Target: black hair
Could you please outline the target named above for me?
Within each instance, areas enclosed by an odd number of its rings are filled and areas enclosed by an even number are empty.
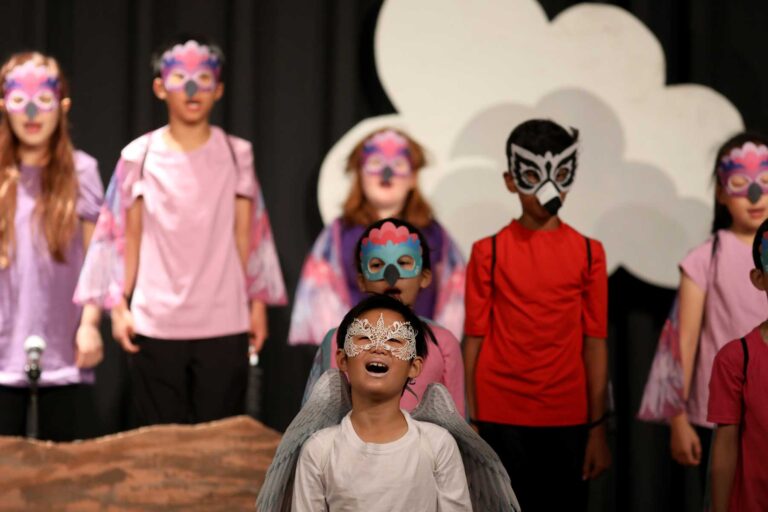
[[[722,158],[734,149],[743,146],[746,142],[751,142],[768,146],[768,138],[761,134],[756,132],[747,131],[736,134],[726,141],[719,149],[715,159],[713,171],[713,179],[716,184],[715,190],[714,215],[711,231],[713,233],[721,229],[727,229],[731,227],[733,219],[729,211],[726,206],[718,202],[717,197],[717,191],[721,185],[718,178],[717,172]]]
[[[362,243],[364,238],[368,237],[370,233],[373,229],[380,229],[383,224],[389,221],[397,227],[406,227],[410,233],[418,236],[422,250],[422,270],[431,270],[431,266],[430,249],[426,238],[420,230],[408,222],[400,219],[392,218],[386,218],[371,224],[367,227],[359,238],[355,247],[354,261],[356,262],[357,273],[361,273],[362,262],[361,257]]]
[[[762,271],[763,267],[761,255],[762,242],[765,237],[766,232],[768,232],[768,218],[760,226],[757,230],[754,237],[752,247],[752,255],[755,268]]]
[[[208,37],[200,34],[190,33],[179,33],[158,46],[152,54],[150,63],[153,71],[153,76],[156,78],[161,76],[162,68],[162,57],[164,53],[177,45],[183,45],[189,41],[194,41],[203,46],[207,46],[213,55],[219,58],[220,72],[219,82],[223,82],[225,59],[224,54],[220,47]]]
[[[338,328],[336,335],[337,337],[337,346],[343,349],[348,329],[354,320],[369,311],[377,309],[385,309],[398,313],[403,317],[404,321],[409,322],[416,332],[416,353],[418,357],[426,358],[428,353],[427,342],[427,337],[435,340],[434,334],[430,327],[414,313],[412,309],[396,299],[384,294],[373,294],[363,299],[346,314]]]
[[[548,152],[555,154],[559,153],[573,144],[578,138],[579,131],[572,127],[570,132],[560,125],[548,119],[531,119],[520,124],[511,131],[506,143],[507,166],[509,167],[512,154],[511,145],[514,144],[534,153],[542,155]]]

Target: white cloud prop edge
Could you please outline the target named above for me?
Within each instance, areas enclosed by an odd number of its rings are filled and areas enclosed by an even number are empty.
[[[359,139],[382,126],[394,126],[410,132],[429,149],[430,165],[419,177],[422,188],[433,203],[439,219],[455,237],[467,255],[472,242],[498,230],[520,211],[517,201],[503,189],[500,176],[505,164],[504,143],[510,129],[528,117],[548,117],[579,128],[583,139],[582,159],[576,185],[563,210],[563,218],[577,229],[605,242],[610,273],[621,265],[648,282],[663,286],[677,286],[677,264],[688,249],[703,241],[708,231],[713,203],[710,174],[717,146],[743,127],[739,113],[729,101],[714,90],[695,84],[665,86],[665,58],[657,38],[638,20],[620,8],[599,4],[579,4],[566,10],[550,22],[538,3],[532,0],[465,2],[458,0],[386,0],[379,15],[375,45],[377,67],[382,84],[399,113],[367,119],[355,126],[336,143],[322,164],[318,193],[321,213],[326,224],[338,215],[349,186],[343,163]],[[493,144],[467,142],[478,137]]]

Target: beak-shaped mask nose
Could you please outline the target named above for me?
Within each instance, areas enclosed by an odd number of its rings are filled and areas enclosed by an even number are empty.
[[[389,185],[391,182],[394,175],[394,173],[392,169],[388,166],[383,169],[382,174],[382,180],[383,184],[385,184]]]
[[[38,108],[36,104],[30,101],[26,106],[25,108],[25,112],[28,118],[31,120],[35,118],[38,112]]]
[[[188,98],[192,98],[196,93],[198,91],[198,87],[197,83],[191,80],[189,80],[185,83],[184,88],[184,90]]]
[[[394,287],[400,277],[399,269],[394,265],[390,264],[385,268],[384,275],[384,279],[386,280],[390,287]]]
[[[556,215],[562,204],[559,192],[553,183],[548,181],[536,192],[536,196],[543,208],[552,215]]]
[[[763,193],[761,187],[756,183],[751,183],[747,191],[747,197],[751,204],[755,204],[759,201]]]

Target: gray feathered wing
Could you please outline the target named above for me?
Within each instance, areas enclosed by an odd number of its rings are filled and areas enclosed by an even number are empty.
[[[457,412],[453,399],[448,391],[442,384],[432,383],[426,389],[419,405],[411,414],[412,418],[441,426],[450,432],[455,439],[461,454],[467,479],[473,511],[520,511],[520,507],[511,485],[509,477],[496,453],[466,422]]]
[[[351,409],[351,397],[348,383],[345,376],[338,369],[329,369],[317,381],[308,400],[290,424],[284,434],[265,477],[264,483],[259,493],[256,504],[258,512],[277,512],[290,510],[293,478],[302,446],[312,434],[324,428],[337,425]]]

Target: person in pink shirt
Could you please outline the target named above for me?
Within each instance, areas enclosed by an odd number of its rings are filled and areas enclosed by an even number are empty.
[[[768,321],[768,312],[764,312],[761,323],[742,338],[727,343],[717,354],[714,360],[709,386],[708,421],[717,425],[714,435],[711,464],[712,482],[712,511],[717,512],[760,512],[768,510],[768,455],[768,395],[764,392],[768,387]],[[768,291],[768,220],[757,229],[752,248],[754,267],[748,274],[754,288],[762,295],[761,301],[765,307],[765,296]]]
[[[134,399],[141,424],[202,422],[242,413],[247,379],[248,350],[259,352],[267,336],[266,304],[285,304],[285,290],[260,188],[255,178],[251,144],[209,124],[210,112],[225,90],[221,79],[224,58],[219,48],[201,38],[180,37],[154,54],[154,94],[167,105],[169,124],[135,140],[123,149],[107,198],[109,205],[98,220],[94,244],[88,254],[75,298],[92,306],[111,307],[114,337],[130,355]]]
[[[690,252],[680,263],[680,282],[677,307],[673,309],[662,336],[668,335],[671,342],[666,346],[660,342],[655,361],[647,383],[640,414],[667,420],[670,427],[670,447],[672,458],[684,468],[672,472],[671,480],[677,499],[686,495],[703,497],[713,429],[714,425],[707,419],[708,387],[715,355],[729,341],[743,336],[768,314],[765,300],[747,278],[753,266],[751,250],[752,240],[758,228],[768,217],[768,139],[758,133],[739,133],[723,143],[716,156],[713,173],[715,184],[715,212],[711,237]]]
[[[385,294],[395,298],[412,308],[421,291],[428,287],[432,280],[431,258],[426,237],[416,228],[407,222],[393,218],[386,218],[367,226],[356,243],[354,257],[358,271],[357,280],[360,290],[367,294]],[[459,342],[449,330],[431,320],[421,318],[431,329],[433,336],[429,336],[433,343],[427,345],[429,356],[424,361],[423,368],[418,378],[412,380],[401,398],[400,406],[410,412],[418,405],[427,386],[434,381],[443,384],[450,393],[460,414],[465,415],[463,359]],[[316,382],[327,369],[336,367],[336,354],[338,350],[335,327],[327,333],[318,349],[305,389],[303,403],[307,400]]]
[[[715,162],[716,192],[717,204],[713,237],[691,251],[680,264],[681,274],[679,315],[680,345],[686,410],[670,419],[672,457],[682,465],[702,466],[702,476],[706,468],[713,424],[707,421],[708,386],[715,354],[730,340],[742,336],[768,314],[768,307],[748,280],[748,270],[752,268],[751,243],[757,229],[768,216],[768,186],[763,175],[768,169],[768,139],[756,134],[745,133],[733,137],[720,148]]]

